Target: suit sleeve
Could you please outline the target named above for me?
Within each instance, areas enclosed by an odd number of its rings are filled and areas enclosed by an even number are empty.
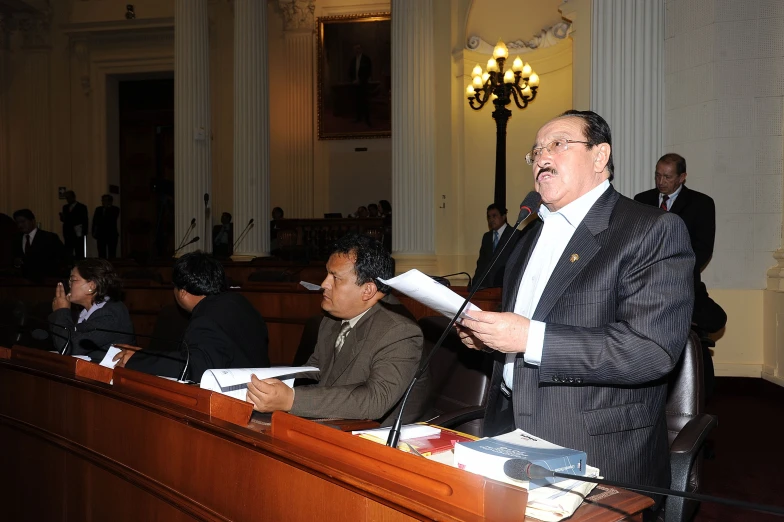
[[[415,324],[404,322],[393,326],[378,342],[368,379],[360,383],[336,386],[322,386],[314,385],[298,387],[295,394],[293,406],[289,413],[305,417],[320,417],[358,419],[379,419],[391,409],[401,397],[417,369],[421,355],[423,339],[421,331]]]
[[[539,379],[542,383],[565,377],[586,384],[617,385],[634,385],[662,378],[672,370],[678,361],[688,334],[693,303],[693,254],[690,249],[688,232],[682,220],[673,214],[663,213],[653,224],[642,238],[630,246],[632,252],[629,262],[620,265],[615,291],[616,295],[615,321],[598,327],[583,327],[550,323],[546,325]]]
[[[71,343],[70,354],[75,355],[86,355],[99,362],[105,355],[107,346],[116,343],[135,344],[135,336],[131,336],[93,330],[97,328],[132,332],[132,325],[124,325],[112,306],[107,305],[93,312],[87,320],[81,323],[75,324],[70,309],[59,309],[50,314],[49,321],[62,327],[50,325],[50,330],[56,350],[61,351],[68,340],[68,334],[65,329],[71,330]]]
[[[698,272],[710,261],[713,253],[715,238],[715,205],[713,199],[705,196],[699,218],[695,221],[695,232],[692,243],[692,247],[696,256],[695,265],[695,271]]]

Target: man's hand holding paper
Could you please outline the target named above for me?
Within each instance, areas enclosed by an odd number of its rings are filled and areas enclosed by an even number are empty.
[[[260,380],[255,374],[251,376],[251,381],[248,385],[247,397],[246,400],[254,404],[254,409],[261,412],[283,411],[288,412],[292,409],[295,394],[294,389],[290,387],[278,379],[272,378]]]
[[[529,319],[511,312],[500,313],[496,312],[471,311],[471,318],[463,317],[456,327],[461,340],[467,347],[480,350],[486,347],[495,350],[506,353],[519,352],[525,353],[528,337],[530,323]]]

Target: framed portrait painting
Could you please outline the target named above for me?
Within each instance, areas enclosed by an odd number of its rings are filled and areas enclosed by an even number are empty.
[[[318,41],[318,96],[317,100],[318,132],[319,139],[345,139],[390,137],[391,133],[391,22],[389,13],[322,17],[317,19]]]

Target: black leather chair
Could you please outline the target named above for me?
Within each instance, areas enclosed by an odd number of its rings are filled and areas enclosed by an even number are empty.
[[[692,330],[680,361],[670,376],[666,412],[666,417],[670,447],[671,481],[671,489],[693,493],[699,491],[702,454],[703,445],[709,432],[718,423],[716,418],[704,412],[705,392],[703,376],[703,354],[698,335]],[[695,515],[700,502],[671,496],[666,499],[663,519],[667,522],[689,521]]]
[[[439,350],[430,361],[430,373],[431,385],[430,406],[425,418],[434,424],[477,436],[481,436],[481,421],[484,416],[487,403],[492,365],[492,359],[484,352],[469,350],[463,345],[454,329],[452,329]],[[425,342],[425,352],[429,353],[443,332],[449,322],[448,318],[439,316],[421,318],[419,324],[423,331]]]
[[[181,341],[187,328],[190,318],[189,314],[176,304],[171,304],[163,306],[157,316],[150,341],[147,349],[166,352],[179,350]]]

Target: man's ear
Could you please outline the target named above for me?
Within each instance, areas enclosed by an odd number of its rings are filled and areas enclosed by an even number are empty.
[[[610,144],[603,143],[596,146],[597,154],[595,160],[596,172],[600,172],[604,171],[609,161],[611,150]]]
[[[371,281],[363,285],[362,292],[362,301],[368,301],[374,298],[378,293],[378,289],[375,283]]]

